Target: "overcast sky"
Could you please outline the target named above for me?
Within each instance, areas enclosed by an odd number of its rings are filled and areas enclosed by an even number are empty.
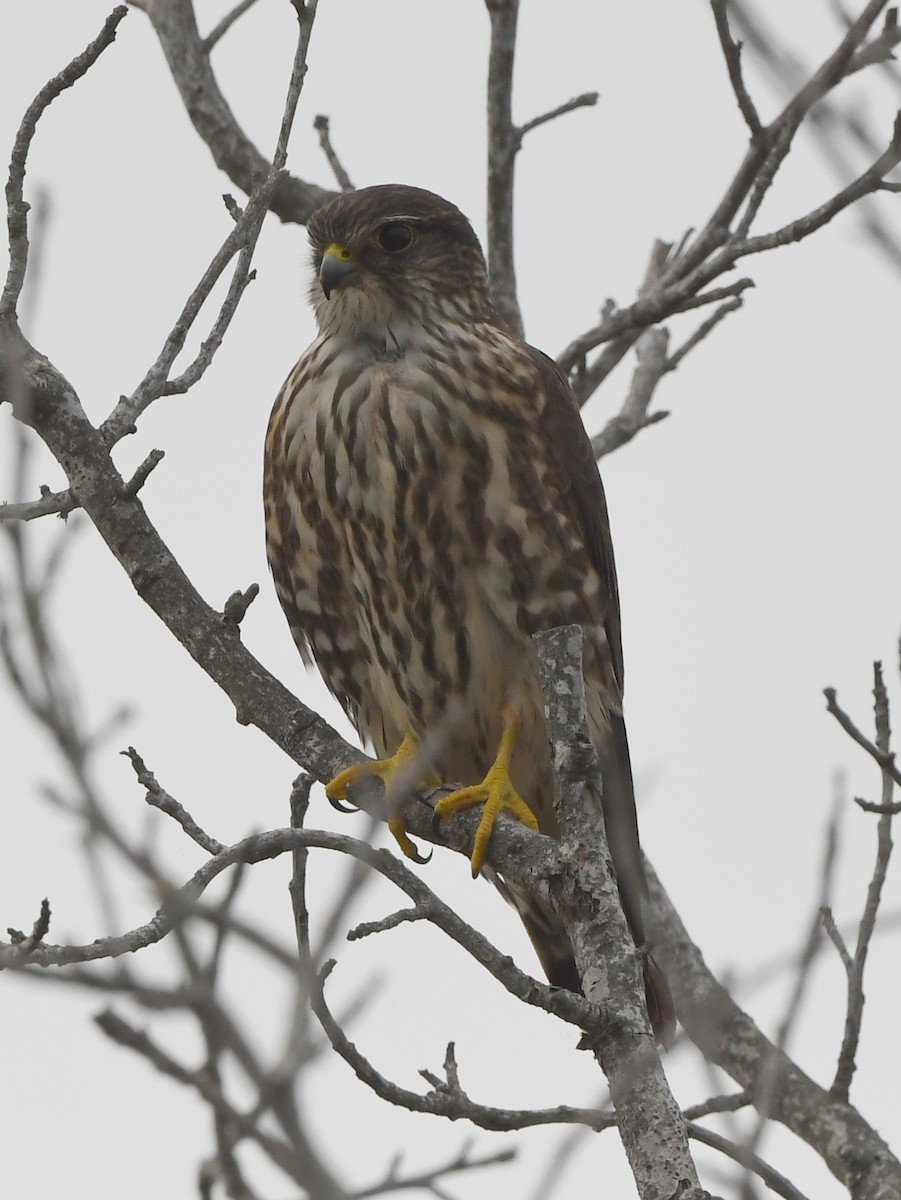
[[[873,659],[885,659],[891,695],[898,704],[901,493],[897,354],[901,279],[881,258],[852,213],[807,242],[743,265],[757,283],[744,305],[661,386],[657,403],[672,415],[603,463],[620,578],[627,680],[626,704],[645,847],[712,968],[742,973],[800,945],[810,919],[837,771],[848,793],[877,799],[878,775],[824,711],[826,685],[868,730]],[[517,268],[528,339],[552,355],[595,320],[606,298],[633,300],[654,238],[674,240],[706,219],[742,156],[745,140],[705,2],[637,5],[523,2],[513,114],[521,122],[584,90],[600,90],[600,103],[532,133],[518,164]],[[148,20],[133,10],[99,63],[40,122],[27,183],[49,188],[52,211],[32,340],[70,380],[96,422],[141,379],[195,282],[231,226],[219,196],[233,191],[187,120]],[[246,643],[290,688],[348,733],[337,706],[298,661],[265,568],[260,495],[262,439],[273,396],[312,336],[305,231],[268,220],[256,256],[257,277],[211,370],[189,396],[158,401],[115,457],[126,476],[155,446],[167,453],[142,495],[151,517],[205,598],[216,606],[254,580],[262,589],[243,626]],[[356,185],[396,181],[424,186],[454,199],[484,235],[484,84],[488,18],[477,0],[321,0],[288,167],[300,177],[334,187],[311,125],[317,112],[330,115],[334,141]],[[187,1095],[105,1040],[89,1021],[100,999],[5,978],[0,1114],[9,1195],[114,1199],[193,1196],[193,1167],[209,1146],[207,1118]],[[134,713],[103,759],[103,781],[125,823],[143,822],[142,794],[118,749],[133,742],[162,781],[223,842],[285,823],[293,766],[257,732],[236,726],[228,704],[141,602],[94,532],[71,521],[75,545],[54,611],[61,640],[79,674],[89,718],[99,723],[124,702]],[[464,1083],[475,1099],[506,1106],[590,1102],[599,1081],[571,1030],[517,1006],[429,930],[408,927],[344,949],[332,989],[337,1002],[375,970],[387,985],[352,1034],[388,1076],[416,1088],[419,1067],[439,1068],[447,1040],[457,1039]],[[54,908],[53,941],[88,941],[103,933],[73,828],[38,797],[39,782],[59,777],[56,761],[2,693],[4,834],[0,848],[0,920],[28,929],[45,894]],[[335,1063],[318,1067],[304,1096],[327,1155],[350,1185],[374,1179],[402,1146],[423,1166],[451,1153],[467,1132],[382,1106]],[[21,114],[40,86],[96,34],[108,9],[94,0],[33,0],[0,8],[0,132],[6,158]],[[213,62],[237,118],[264,153],[274,147],[293,50],[295,21],[288,0],[262,0],[217,49]],[[885,1066],[897,1054],[897,933],[875,940],[853,1100],[887,1140],[899,1143],[901,1112]],[[423,877],[530,970],[539,970],[514,915],[453,855],[437,853]],[[843,974],[834,955],[823,954],[794,1048],[802,1068],[828,1086],[843,1025]],[[451,1189],[457,1197],[524,1196],[561,1132],[476,1136],[481,1147],[521,1146],[517,1165],[461,1178]],[[761,219],[762,232],[818,206],[837,186],[809,139],[802,135]],[[835,909],[841,922],[859,915],[874,856],[875,823],[846,803]],[[759,6],[804,63],[816,66],[839,36],[824,0]],[[611,1134],[585,1143],[560,1194],[581,1195],[631,1193]],[[816,1200],[845,1194],[810,1154],[777,1134],[763,1150]],[[288,940],[287,862],[254,869],[248,905]],[[841,92],[887,143],[897,100],[879,75],[862,72]],[[628,386],[628,360],[585,410],[593,434],[618,407]],[[277,1027],[278,1005],[265,973],[244,977],[247,1008]],[[680,1102],[703,1100],[711,1084],[678,1052],[670,1069]],[[745,998],[766,1033],[778,1024],[788,979]],[[122,929],[149,919],[157,900],[123,883]],[[319,793],[311,822],[353,834],[363,826],[334,813]],[[10,496],[10,411],[3,407],[0,499]],[[172,874],[185,878],[199,863],[188,844],[172,837]],[[64,486],[59,467],[40,456],[30,485]],[[163,1017],[153,1027],[193,1058],[199,1049]],[[753,68],[747,78],[768,118],[778,101]],[[373,889],[363,909],[370,915],[397,908],[399,898]],[[315,864],[314,896],[335,886],[335,863]],[[881,212],[901,239],[900,198],[884,196]],[[230,6],[197,2],[204,31]],[[671,323],[676,344],[696,326],[694,316]],[[886,890],[887,911],[901,904],[898,872]],[[28,531],[43,546],[58,525]]]

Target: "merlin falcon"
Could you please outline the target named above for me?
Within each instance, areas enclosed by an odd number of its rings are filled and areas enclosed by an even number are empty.
[[[590,443],[567,379],[551,359],[513,335],[492,304],[485,260],[471,224],[453,204],[426,190],[389,184],[341,195],[314,213],[308,225],[315,274],[310,293],[320,333],[289,375],[272,410],[265,446],[264,491],[268,558],[281,604],[303,660],[314,663],[378,761],[348,768],[326,786],[337,803],[360,774],[377,773],[387,784],[391,829],[407,856],[418,855],[391,800],[392,785],[455,780],[464,787],[437,802],[437,820],[467,806],[483,806],[472,854],[473,874],[481,871],[495,819],[502,811],[552,837],[556,834],[550,754],[532,637],[538,631],[577,622],[584,632],[584,668],[590,731],[602,767],[603,817],[626,919],[644,961],[649,1013],[659,1038],[672,1030],[672,1004],[665,981],[645,951],[643,909],[646,893],[622,703],[623,669],[617,584],[604,492]],[[579,991],[580,979],[562,921],[484,868],[520,913],[550,983]]]

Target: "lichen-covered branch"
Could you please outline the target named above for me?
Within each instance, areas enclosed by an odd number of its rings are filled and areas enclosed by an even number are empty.
[[[605,1007],[609,1021],[600,1036],[587,1040],[609,1083],[620,1134],[641,1198],[700,1194],[700,1185],[689,1149],[685,1123],[666,1080],[648,1023],[638,958],[622,909],[603,828],[596,815],[600,810],[600,781],[598,761],[589,736],[582,664],[582,630],[576,625],[536,635],[535,640],[555,775],[555,807],[567,869],[548,884],[555,913],[564,920],[579,968],[586,998]]]

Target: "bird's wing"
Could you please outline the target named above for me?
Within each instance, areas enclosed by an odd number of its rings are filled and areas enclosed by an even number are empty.
[[[618,587],[605,493],[590,440],[585,430],[577,403],[567,378],[555,362],[541,351],[528,347],[544,389],[544,403],[542,416],[543,441],[559,479],[568,481],[569,486],[561,489],[569,504],[572,516],[581,532],[589,559],[600,580],[600,614],[611,655],[620,700],[622,695],[624,678]]]
[[[601,579],[597,617],[603,627],[612,661],[618,695],[607,698],[607,726],[598,748],[603,784],[603,807],[605,826],[625,912],[636,944],[642,945],[645,937],[641,902],[648,892],[641,855],[628,740],[620,706],[624,679],[618,587],[605,495],[591,444],[567,378],[554,361],[541,352],[529,348],[545,389],[540,414],[544,446],[558,479],[570,482],[559,491],[581,533],[591,566]],[[586,671],[586,685],[590,692],[593,682]]]

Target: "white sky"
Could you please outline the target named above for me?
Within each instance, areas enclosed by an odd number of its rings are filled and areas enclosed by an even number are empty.
[[[901,520],[897,351],[901,279],[882,263],[851,213],[811,240],[740,267],[758,282],[745,305],[661,387],[657,403],[673,416],[603,463],[622,590],[629,723],[645,846],[712,968],[745,971],[799,945],[809,920],[837,769],[851,793],[877,799],[878,776],[825,712],[821,689],[827,685],[868,730],[872,660],[883,657],[896,704]],[[529,340],[552,354],[594,321],[605,297],[631,302],[654,237],[674,240],[706,219],[744,151],[744,136],[705,3],[523,5],[514,105],[520,122],[584,90],[600,90],[600,104],[532,133],[518,165],[518,273]],[[142,378],[191,288],[231,225],[219,195],[232,190],[189,125],[147,19],[132,11],[100,62],[40,122],[27,181],[50,188],[53,208],[34,341],[71,380],[97,422]],[[305,232],[270,219],[261,237],[253,283],[214,366],[191,395],[157,402],[116,456],[126,475],[156,446],[167,454],[142,495],[150,516],[211,604],[256,579],[263,589],[242,627],[249,647],[307,702],[347,729],[318,680],[303,673],[265,570],[259,493],[263,428],[279,384],[310,339]],[[210,1146],[207,1117],[187,1094],[105,1040],[88,1019],[103,999],[5,977],[0,1110],[6,1192],[23,1200],[57,1194],[101,1200],[194,1196],[193,1167]],[[484,87],[487,18],[481,3],[322,0],[289,162],[296,175],[334,186],[311,125],[319,111],[331,116],[333,139],[355,184],[407,181],[448,195],[484,230]],[[119,747],[133,742],[163,783],[222,841],[286,823],[291,764],[256,732],[236,726],[227,703],[138,599],[95,533],[83,528],[54,611],[60,638],[81,675],[87,713],[97,723],[125,701],[135,713],[105,753],[102,778],[124,823],[139,828],[144,802]],[[475,1099],[505,1106],[591,1102],[598,1078],[570,1030],[518,1007],[429,930],[406,928],[342,949],[330,993],[337,1006],[374,970],[390,980],[351,1035],[391,1079],[417,1088],[419,1067],[439,1068],[447,1040],[457,1039],[464,1084]],[[51,940],[89,941],[103,932],[72,828],[38,797],[38,782],[59,776],[54,758],[3,698],[5,835],[0,846],[0,920],[28,929],[45,894],[55,910]],[[469,1132],[382,1106],[334,1062],[316,1069],[303,1096],[327,1157],[349,1186],[375,1180],[400,1147],[420,1166],[448,1158]],[[27,102],[97,32],[108,9],[94,0],[33,0],[0,8],[0,127],[5,156]],[[264,152],[274,145],[293,50],[294,16],[286,0],[262,0],[216,51],[213,63],[238,119]],[[875,940],[853,1099],[886,1139],[899,1143],[901,1116],[886,1066],[896,1065],[897,934]],[[538,970],[515,918],[454,856],[439,853],[422,875],[527,968]],[[828,1087],[843,1026],[843,977],[834,955],[824,954],[794,1046],[801,1066]],[[505,1194],[526,1197],[560,1131],[497,1136],[474,1132],[480,1148],[521,1147],[517,1165],[459,1177],[448,1190],[466,1200]],[[761,218],[763,232],[825,200],[835,183],[803,135]],[[858,916],[875,852],[875,823],[847,804],[842,827],[837,917]],[[820,0],[786,6],[770,0],[761,7],[804,61],[815,65],[833,46],[837,31]],[[611,1135],[585,1142],[559,1195],[631,1194],[618,1149]],[[277,1048],[281,993],[256,960],[232,981],[263,1043]],[[816,1200],[845,1194],[804,1149],[777,1134],[763,1152]],[[287,941],[286,861],[254,870],[246,905]],[[887,142],[897,100],[871,71],[844,89]],[[709,1095],[710,1082],[679,1052],[669,1060],[678,1099],[690,1104]],[[629,379],[621,368],[585,413],[591,433],[618,407]],[[779,1023],[786,978],[747,1001],[767,1033]],[[120,928],[147,920],[156,899],[125,885]],[[193,1060],[198,1050],[172,1018],[154,1017],[151,1028]],[[184,840],[169,836],[173,877],[187,876],[200,861]],[[334,814],[319,793],[311,823],[357,833],[359,821]],[[311,902],[327,895],[344,866],[318,861]],[[391,911],[400,898],[373,889],[357,917]],[[64,485],[58,467],[42,458],[31,484]],[[200,1],[201,28],[208,30],[229,5]],[[886,196],[882,212],[901,237],[898,196]],[[776,100],[749,68],[765,117]],[[168,970],[163,950],[147,952],[145,972]],[[698,323],[692,316],[672,323],[676,343]],[[10,499],[7,451],[2,452],[0,497]],[[884,904],[897,911],[901,892],[896,871]],[[289,1184],[270,1180],[269,1195],[291,1196]],[[43,545],[58,524],[28,531]]]

